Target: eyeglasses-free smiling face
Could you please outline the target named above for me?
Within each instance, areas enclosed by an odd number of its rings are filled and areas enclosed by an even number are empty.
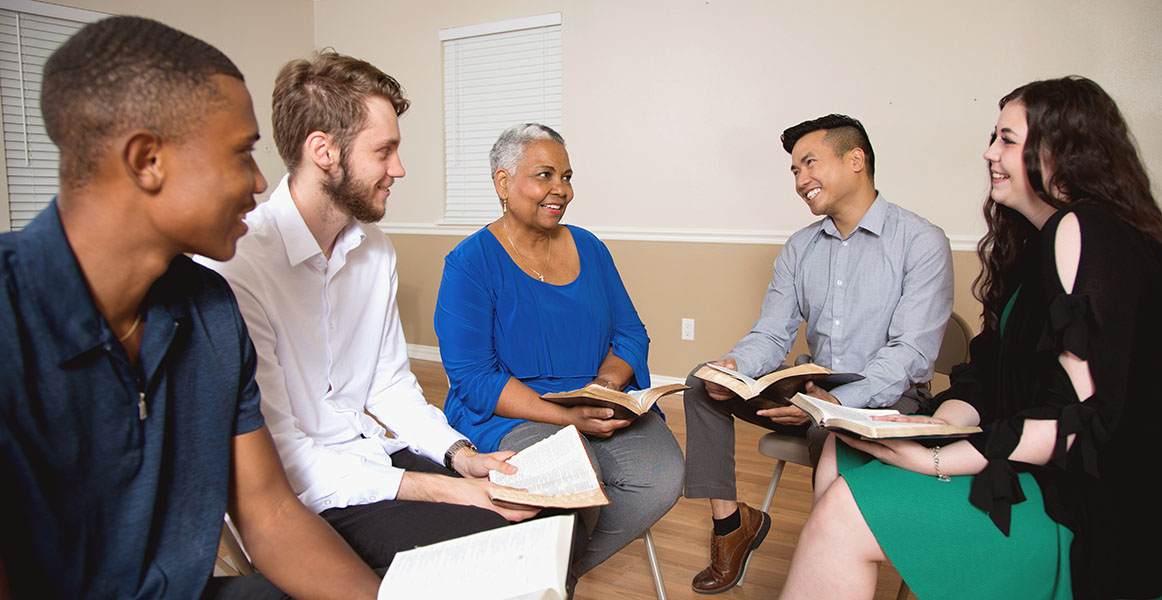
[[[382,219],[386,208],[386,202],[395,179],[404,177],[405,173],[399,154],[401,137],[397,116],[390,102],[385,98],[374,96],[366,100],[366,125],[352,140],[339,162],[340,169],[323,184],[324,190],[336,205],[350,216],[362,222],[373,223]]]
[[[539,140],[526,145],[514,173],[499,173],[494,181],[499,195],[506,203],[508,214],[515,224],[524,228],[548,231],[558,226],[573,196],[571,180],[573,173],[567,152],[563,146],[551,140]]]
[[[990,196],[995,202],[1023,213],[1036,201],[1040,203],[1027,177],[1023,156],[1028,129],[1025,105],[1018,101],[1011,101],[1002,108],[990,143],[983,156],[989,165],[991,191]]]
[[[234,255],[236,241],[248,231],[242,217],[256,206],[254,195],[266,190],[266,183],[252,155],[259,134],[250,95],[242,81],[225,75],[217,75],[212,78],[225,100],[209,111],[195,133],[175,144],[162,146],[167,178],[163,200],[157,204],[154,221],[160,232],[175,245],[175,251],[201,254],[220,261],[228,260]]]
[[[831,144],[824,140],[828,130],[817,130],[805,135],[796,142],[791,153],[792,160],[791,171],[794,176],[796,192],[804,199],[813,214],[819,216],[836,216],[844,200],[856,190],[859,174],[848,167],[847,155],[837,155]]]

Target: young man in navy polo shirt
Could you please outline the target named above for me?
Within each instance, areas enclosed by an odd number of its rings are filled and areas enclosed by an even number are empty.
[[[58,50],[45,66],[41,105],[48,132],[61,151],[60,196],[22,232],[0,235],[0,439],[0,597],[199,598],[210,580],[224,510],[230,510],[259,571],[294,597],[374,597],[378,578],[317,515],[304,507],[291,491],[259,409],[254,350],[230,289],[218,275],[189,261],[184,252],[228,260],[246,227],[241,220],[267,185],[251,155],[259,132],[243,77],[230,60],[208,44],[156,22],[138,18],[116,17],[87,26]]]

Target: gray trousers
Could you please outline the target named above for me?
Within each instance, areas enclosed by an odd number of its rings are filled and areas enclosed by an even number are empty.
[[[812,465],[817,464],[828,432],[813,426],[809,423],[799,426],[785,426],[776,424],[768,418],[757,416],[747,403],[737,396],[722,402],[710,398],[705,387],[705,381],[693,375],[702,365],[697,365],[684,382],[691,388],[683,393],[686,422],[686,454],[685,497],[690,498],[708,498],[728,500],[737,500],[735,469],[735,440],[734,419],[738,418],[782,434],[807,437]],[[915,391],[910,389],[910,394],[891,407],[905,414],[914,414],[920,405],[920,401],[910,395]]]
[[[582,435],[587,451],[610,502],[607,506],[578,511],[592,533],[586,551],[574,559],[572,570],[579,575],[584,574],[629,544],[669,511],[681,494],[683,478],[683,456],[679,445],[661,416],[654,412],[649,412],[606,439]],[[517,426],[500,440],[499,450],[518,451],[560,430],[563,426],[529,421]]]

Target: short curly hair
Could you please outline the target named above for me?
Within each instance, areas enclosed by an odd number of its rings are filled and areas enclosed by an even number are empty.
[[[212,45],[154,20],[138,17],[116,16],[87,25],[56,50],[45,64],[40,105],[47,132],[60,151],[60,174],[62,183],[82,188],[95,173],[99,157],[106,151],[114,137],[132,129],[143,128],[153,131],[168,141],[179,142],[203,120],[213,107],[221,105],[227,100],[211,79],[215,75],[225,75],[243,81],[244,77],[232,61]]]

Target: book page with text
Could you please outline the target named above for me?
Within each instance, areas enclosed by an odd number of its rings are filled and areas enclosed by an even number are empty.
[[[490,470],[489,478],[494,484],[518,489],[489,492],[493,498],[537,506],[557,506],[567,508],[608,504],[608,500],[603,491],[575,426],[571,425],[515,454],[508,462],[517,467],[517,473],[510,475]],[[563,497],[576,496],[571,502]]]
[[[402,598],[474,598],[496,600],[519,598],[565,598],[565,585],[573,528],[573,515],[562,515],[529,521],[417,548],[396,554],[382,582],[377,596],[379,600]]]

